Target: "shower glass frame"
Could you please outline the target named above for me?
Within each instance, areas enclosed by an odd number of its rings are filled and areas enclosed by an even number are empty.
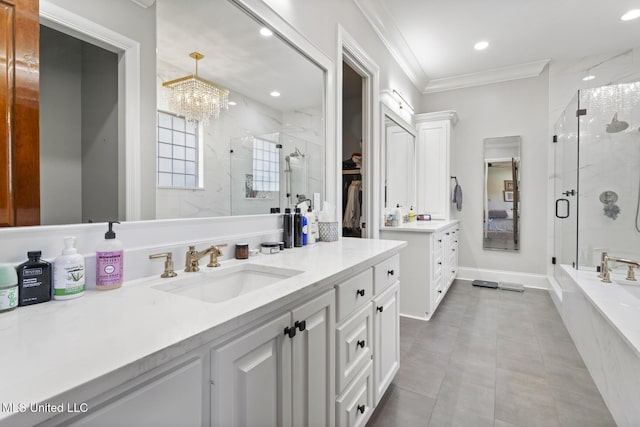
[[[595,270],[600,262],[600,254],[605,251],[614,256],[640,260],[640,232],[636,228],[638,220],[637,216],[640,200],[640,103],[640,82],[581,90],[576,94],[555,125],[554,132],[557,141],[554,145],[555,172],[552,177],[554,184],[555,213],[554,224],[554,256],[556,260],[553,276],[558,277],[560,265],[568,265],[581,270]],[[606,197],[615,191],[618,200]],[[626,122],[630,125],[626,129],[620,122]]]

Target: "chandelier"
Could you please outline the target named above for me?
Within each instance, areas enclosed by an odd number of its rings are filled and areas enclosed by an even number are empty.
[[[201,123],[206,125],[212,116],[215,120],[219,117],[221,108],[228,109],[228,100],[229,90],[213,83],[198,77],[198,61],[205,56],[198,52],[192,52],[189,56],[196,61],[196,70],[194,75],[190,75],[163,83],[163,87],[169,88],[168,97],[169,105],[175,114],[185,117],[186,120],[194,124]]]

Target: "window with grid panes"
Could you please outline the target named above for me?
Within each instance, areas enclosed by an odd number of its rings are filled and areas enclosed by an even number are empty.
[[[167,112],[158,111],[157,124],[157,183],[158,187],[193,189],[199,188],[198,169],[198,126],[188,122],[183,118]]]
[[[253,189],[256,191],[264,191],[275,192],[279,191],[280,177],[279,171],[280,165],[279,153],[277,148],[276,143],[258,138],[254,138],[253,147]]]

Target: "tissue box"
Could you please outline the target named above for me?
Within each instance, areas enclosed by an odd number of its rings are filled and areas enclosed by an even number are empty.
[[[329,242],[338,240],[338,224],[337,220],[336,222],[319,222],[319,238],[321,241],[325,241]]]

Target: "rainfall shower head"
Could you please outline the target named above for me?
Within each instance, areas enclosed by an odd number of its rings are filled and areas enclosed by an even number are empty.
[[[623,131],[629,127],[629,124],[625,121],[619,121],[617,117],[618,117],[618,113],[615,113],[615,114],[611,122],[611,123],[606,125],[606,132],[609,133],[617,133]]]
[[[295,151],[289,155],[289,157],[293,157],[297,158],[300,157],[305,157],[305,155],[300,151],[298,147],[296,147]]]

